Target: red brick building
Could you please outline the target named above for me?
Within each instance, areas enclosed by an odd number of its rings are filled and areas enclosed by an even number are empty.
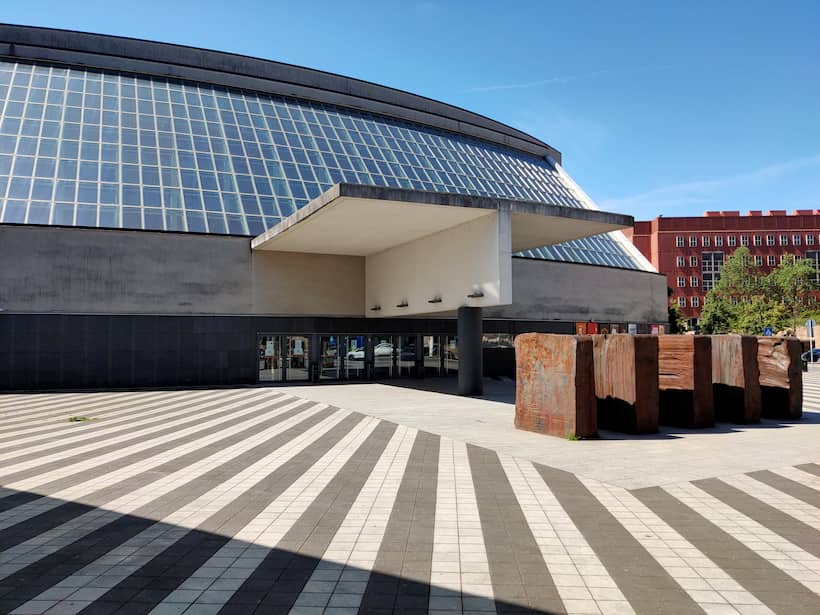
[[[820,263],[820,210],[797,210],[790,214],[785,210],[772,210],[767,212],[750,211],[742,216],[738,211],[708,212],[702,217],[659,217],[653,220],[635,222],[634,228],[625,232],[634,244],[659,271],[667,275],[668,285],[673,291],[673,298],[691,324],[699,319],[705,295],[719,277],[720,270],[725,260],[737,247],[747,246],[755,263],[765,274],[778,265],[784,255],[793,255],[811,259],[817,267]],[[813,301],[817,300],[816,292]]]

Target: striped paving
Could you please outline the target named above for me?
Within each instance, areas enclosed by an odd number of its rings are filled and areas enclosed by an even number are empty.
[[[725,475],[716,461],[714,478],[668,483],[632,490],[361,413],[295,397],[285,388],[11,395],[0,397],[0,614],[235,613],[322,615],[417,613],[716,614],[820,614],[820,445],[815,462]],[[820,407],[820,372],[807,377],[806,409]],[[69,424],[75,414],[93,420]]]

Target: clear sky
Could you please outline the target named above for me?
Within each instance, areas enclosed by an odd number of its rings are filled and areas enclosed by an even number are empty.
[[[358,1],[148,0],[129,2],[78,0],[1,0],[0,21],[129,36],[241,53],[335,72],[407,90],[470,109],[527,131],[562,151],[566,168],[602,208],[631,214],[641,219],[662,215],[697,215],[713,209],[820,209],[820,4],[817,0],[652,2],[554,1]]]

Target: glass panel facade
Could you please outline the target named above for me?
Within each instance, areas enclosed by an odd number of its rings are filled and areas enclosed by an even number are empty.
[[[311,102],[196,84],[66,67],[0,62],[0,222],[158,230],[255,236],[279,222],[336,183],[345,182],[536,201],[572,207],[585,206],[547,160],[493,144],[407,122]],[[631,268],[641,267],[614,237],[603,235],[528,251],[520,256]]]

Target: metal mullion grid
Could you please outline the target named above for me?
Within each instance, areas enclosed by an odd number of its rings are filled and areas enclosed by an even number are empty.
[[[227,139],[224,122],[219,104],[218,97],[215,89],[214,94],[216,108],[218,112],[218,121],[223,136],[221,138],[226,146],[226,153],[224,154],[230,167],[230,172],[235,178],[236,174],[233,163],[232,155],[227,147]],[[242,218],[247,228],[247,220],[238,190],[237,184],[235,195],[239,202],[240,213],[233,213],[230,215],[237,215]],[[230,235],[230,226],[228,223],[228,215],[222,195],[223,191],[220,185],[219,189],[220,199],[222,202],[222,206],[225,217],[226,229]],[[231,113],[235,114],[231,97],[231,92],[227,91],[223,91],[224,96],[228,99],[231,109]]]
[[[160,160],[159,133],[157,125],[156,98],[154,95],[155,85],[157,80],[151,79],[144,79],[145,85],[149,88],[153,122],[153,133],[156,145],[155,147],[157,159],[156,164],[159,182],[158,187],[160,194],[160,209],[162,220],[162,230],[167,230],[167,222],[165,216],[163,183]],[[140,180],[140,196],[143,221],[143,228],[145,228],[145,207],[143,189],[145,186],[142,179],[142,172],[145,165],[143,158],[142,129],[140,128],[139,93],[139,80],[135,88],[137,109],[137,117],[139,152]]]
[[[281,217],[281,210],[279,213],[273,212],[267,215],[263,209],[261,198],[269,196],[259,194],[256,184],[255,177],[257,177],[253,172],[250,162],[251,159],[245,151],[245,157],[249,168],[251,180],[253,187],[254,193],[257,198],[257,202],[262,220],[263,226],[267,229],[267,224],[266,217]],[[260,159],[264,167],[264,158],[261,159],[262,143],[259,139],[257,131],[258,130],[253,120],[254,113],[250,112],[250,107],[247,103],[247,94],[243,93],[244,102],[248,110],[254,138],[253,143],[255,143],[260,152]],[[267,168],[265,175],[266,175],[271,189],[271,196],[276,206],[277,210],[280,210],[279,205],[275,195],[273,192],[273,187],[270,181],[270,177],[267,173]],[[260,117],[265,120],[264,116],[261,112],[263,111],[261,99],[255,94],[255,103],[259,106],[260,112]],[[307,125],[307,122],[302,113],[303,119],[298,121],[304,121]],[[301,142],[301,136],[298,132],[300,144]],[[266,128],[267,126],[267,122],[263,121]],[[306,151],[303,143],[302,145],[304,150]],[[270,140],[273,141],[272,135]],[[266,130],[270,129],[264,128]]]
[[[83,70],[83,87],[80,120],[80,131],[78,149],[78,162],[77,197],[77,204],[75,212],[75,220],[78,219],[79,211],[79,185],[82,180],[80,178],[80,169],[82,165],[83,158],[82,153],[82,147],[85,140],[83,134],[83,129],[85,126],[85,112],[86,108],[85,99],[89,81],[88,76],[88,71]],[[98,153],[96,178],[95,180],[97,197],[95,206],[96,210],[94,227],[99,227],[100,204],[100,170],[101,148]],[[102,92],[102,82],[100,82],[100,88]],[[137,127],[138,125],[138,113],[137,115]],[[100,122],[102,120],[100,115]]]
[[[187,232],[188,228],[186,212],[184,200],[184,188],[182,184],[181,168],[179,161],[179,149],[177,143],[177,138],[176,126],[174,121],[173,102],[171,93],[170,82],[164,81],[168,95],[169,114],[170,124],[170,133],[172,136],[172,149],[175,153],[176,161],[175,167],[178,181],[177,189],[179,190],[181,202],[181,208],[177,211],[181,211],[182,227],[182,232]],[[173,209],[167,207],[165,199],[165,190],[164,179],[160,169],[160,181],[162,193],[163,213],[163,226],[167,228],[167,221],[165,213],[168,209]],[[172,185],[168,188],[174,188]]]
[[[20,132],[22,129],[22,120],[21,118],[16,137],[15,148],[11,155],[11,163],[9,173],[9,179],[5,188],[1,196],[6,197],[2,199],[4,206],[0,210],[0,221],[4,220],[5,212],[7,205],[8,199],[6,196],[10,188],[11,182],[14,176],[14,166],[16,161],[17,151],[17,142],[19,142]],[[10,98],[15,77],[19,63],[12,63],[13,67],[11,73],[8,91],[6,97],[6,103]],[[28,212],[26,210],[26,218]]]
[[[20,126],[18,130],[17,145],[19,145],[20,139],[23,138],[22,130],[27,118],[26,115],[30,102],[30,98],[32,90],[31,83],[33,79],[34,65],[26,65],[31,67],[31,78],[27,87],[26,100],[24,101],[22,113],[20,120]],[[26,202],[26,210],[23,218],[24,222],[28,223],[31,207],[34,179],[34,168],[32,168],[29,187],[27,195],[23,200]],[[12,180],[15,178],[14,171],[14,166],[17,160],[17,148],[16,146],[13,160],[8,189],[9,191]],[[42,118],[37,136],[38,142],[41,137],[42,133]],[[15,68],[14,74],[12,77],[12,84],[20,64],[18,63]],[[36,149],[33,157],[33,165],[36,166]],[[46,111],[44,107],[43,113]]]

